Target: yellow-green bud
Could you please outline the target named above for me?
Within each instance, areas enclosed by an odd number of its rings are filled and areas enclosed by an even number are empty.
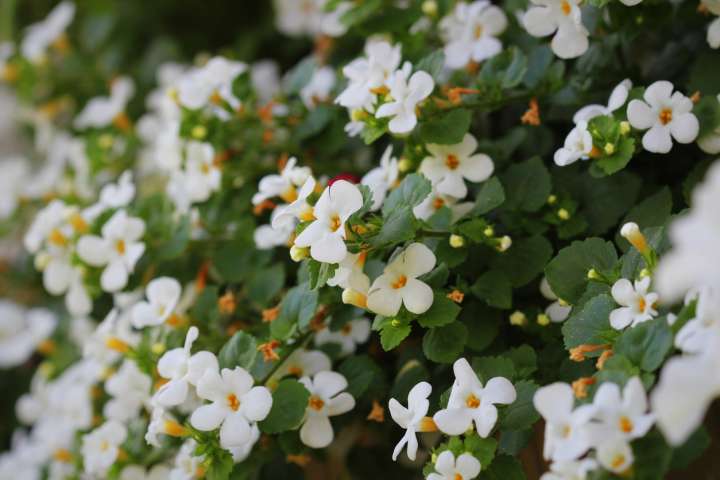
[[[391,320],[391,326],[397,328],[401,326],[401,321],[396,318],[395,318]]]
[[[299,262],[308,257],[309,255],[309,248],[305,247],[300,247],[293,245],[290,250],[290,255],[291,259],[295,262]]]
[[[201,125],[196,125],[191,131],[191,136],[197,140],[201,140],[205,138],[207,134],[207,129],[205,126]]]
[[[434,17],[438,12],[438,6],[436,0],[427,0],[422,3],[422,11],[426,16]]]
[[[452,234],[449,239],[449,243],[452,248],[460,248],[464,246],[465,244],[465,240],[462,236],[454,234]]]
[[[547,315],[543,313],[537,315],[537,323],[541,326],[547,326],[550,322],[551,321],[548,315]]]
[[[587,273],[587,278],[590,280],[599,280],[602,278],[598,272],[593,268],[591,268]]]
[[[550,194],[547,199],[547,203],[550,205],[552,205],[557,202],[557,196],[553,194]]]
[[[507,250],[511,247],[512,243],[512,238],[506,235],[501,238],[496,248],[497,248],[498,251],[503,252]]]
[[[628,121],[622,121],[620,124],[620,133],[621,135],[625,135],[629,133],[631,131],[631,127]]]
[[[651,274],[650,270],[647,268],[643,268],[639,273],[640,278],[649,277]]]
[[[527,324],[527,319],[526,315],[522,312],[518,310],[512,313],[509,318],[510,324],[516,326],[523,326]]]
[[[484,229],[483,233],[485,236],[490,238],[494,236],[495,232],[493,227],[492,226],[488,226]]]
[[[570,214],[566,209],[562,208],[557,211],[557,215],[559,219],[563,220],[567,220],[570,218]]]
[[[98,145],[103,149],[109,149],[113,146],[114,142],[114,138],[113,135],[109,134],[102,134],[98,139]]]
[[[159,355],[165,352],[166,348],[165,344],[161,342],[156,342],[151,346],[151,350],[155,355]]]
[[[401,172],[406,172],[411,169],[412,165],[412,162],[408,159],[404,157],[401,157],[398,163],[398,170]]]
[[[361,109],[353,109],[351,113],[351,120],[355,122],[362,121],[363,121],[368,117],[368,113],[365,110]]]
[[[606,155],[613,155],[615,152],[615,145],[611,143],[607,142],[604,147],[604,151]]]

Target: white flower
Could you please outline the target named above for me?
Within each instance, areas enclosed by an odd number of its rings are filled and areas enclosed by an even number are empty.
[[[720,48],[720,18],[716,18],[709,24],[707,34],[707,41],[711,48],[716,49]],[[706,7],[710,13],[720,16],[720,3],[716,0],[701,0],[702,5]]]
[[[433,186],[431,193],[421,202],[413,208],[413,213],[417,219],[427,220],[444,207],[450,208],[451,216],[451,223],[454,223],[471,211],[474,206],[474,202],[461,202],[455,197],[439,193],[436,186]]]
[[[329,417],[343,414],[353,409],[355,405],[355,399],[348,393],[342,391],[347,388],[348,384],[344,376],[336,372],[328,371],[323,371],[316,374],[312,379],[306,376],[299,381],[311,392],[302,426],[300,430],[300,438],[302,443],[312,448],[325,448],[333,441],[334,434]]]
[[[110,311],[88,339],[83,343],[83,356],[92,360],[99,365],[108,366],[117,361],[123,351],[138,344],[140,340],[140,335],[132,329],[128,308],[118,302],[117,295],[115,301],[116,306]]]
[[[105,267],[101,276],[101,285],[104,291],[117,292],[126,286],[129,276],[134,270],[135,265],[145,251],[145,244],[140,241],[145,231],[145,224],[142,219],[128,216],[124,210],[118,210],[102,227],[102,236],[86,235],[78,239],[77,252],[82,260],[93,266],[100,267]]]
[[[134,361],[124,360],[119,370],[108,379],[105,384],[105,390],[112,398],[105,404],[103,412],[106,417],[110,419],[125,422],[137,416],[140,410],[150,398],[150,391],[152,384],[152,378],[140,371]]]
[[[11,217],[17,208],[24,184],[28,177],[30,170],[28,162],[24,158],[14,157],[2,159],[2,171],[3,175],[0,178],[0,221],[5,220]]]
[[[124,468],[123,469],[118,480],[167,480],[170,476],[170,468],[162,464],[158,464],[147,469],[139,465],[129,465]]]
[[[295,225],[292,223],[286,223],[277,228],[275,228],[270,225],[262,225],[256,228],[253,234],[253,237],[256,247],[261,250],[268,250],[280,246],[286,246],[289,242],[291,237],[295,230]]]
[[[236,447],[231,447],[227,449],[231,454],[234,462],[239,463],[245,460],[250,454],[254,446],[260,438],[260,432],[259,428],[256,423],[251,424],[250,439],[245,443],[240,446]]]
[[[121,175],[116,183],[110,183],[104,186],[100,192],[99,201],[105,208],[119,208],[128,206],[134,197],[136,190],[133,181],[132,171],[128,170]]]
[[[367,255],[367,252],[361,252],[357,254],[347,253],[342,261],[338,263],[338,267],[335,272],[332,278],[328,279],[327,284],[331,286],[336,286],[344,289],[351,288],[358,291],[366,291],[369,286],[369,279],[364,272],[364,267]]]
[[[311,177],[311,170],[307,167],[297,167],[297,158],[291,157],[288,161],[279,175],[276,174],[268,175],[262,178],[258,186],[258,192],[253,196],[252,201],[253,205],[258,205],[268,199],[275,197],[280,197],[288,203],[294,202],[297,198],[297,187],[303,186],[307,180]]]
[[[91,99],[80,113],[79,113],[74,122],[75,127],[79,129],[92,128],[103,128],[112,124],[115,119],[124,114],[127,103],[133,96],[135,89],[134,82],[128,77],[121,77],[113,81],[109,97],[99,97]]]
[[[103,476],[109,467],[114,463],[118,456],[120,451],[120,445],[124,442],[127,437],[127,430],[125,426],[118,422],[110,420],[90,433],[83,436],[81,450],[84,462],[85,472],[91,475],[96,475]]]
[[[720,125],[712,131],[706,134],[699,138],[697,142],[700,149],[709,154],[716,154],[720,153]],[[716,22],[718,24],[718,28],[720,31],[720,17]],[[720,95],[718,95],[717,99],[720,103]]]
[[[587,105],[576,112],[573,118],[573,123],[578,124],[582,121],[587,122],[596,117],[610,115],[624,105],[628,97],[633,85],[631,80],[625,79],[614,88],[609,98],[607,106],[595,104]]]
[[[435,85],[433,79],[427,72],[417,71],[410,76],[412,66],[407,62],[402,69],[396,71],[387,83],[390,90],[389,96],[391,100],[378,108],[375,114],[377,118],[391,117],[389,124],[390,133],[405,134],[411,132],[417,124],[417,106],[432,93]]]
[[[328,263],[337,263],[345,258],[347,251],[344,241],[346,233],[345,228],[345,223],[351,215],[360,209],[363,204],[362,194],[356,186],[344,180],[338,180],[324,190],[314,208],[315,220],[306,227],[295,240],[295,245],[299,247],[309,247],[312,258],[318,261]]]
[[[186,152],[185,181],[187,182],[187,191],[191,202],[193,203],[206,201],[214,191],[219,190],[221,179],[221,171],[215,159],[215,152],[213,146],[207,143],[197,142],[192,141],[187,143]]]
[[[546,277],[543,277],[540,284],[540,293],[547,299],[553,301],[545,310],[545,314],[554,322],[562,322],[567,319],[572,309],[572,307],[564,302],[560,301],[557,296],[552,290]]]
[[[291,375],[300,378],[307,376],[312,376],[321,371],[331,370],[331,360],[324,352],[317,350],[298,349],[288,356],[276,373],[273,376],[273,380],[278,380],[286,375]]]
[[[456,458],[450,450],[446,450],[439,454],[435,463],[434,468],[437,473],[433,472],[428,475],[427,480],[469,480],[477,477],[481,470],[481,464],[471,453],[462,453]]]
[[[183,444],[175,458],[174,467],[170,473],[169,480],[194,480],[197,478],[203,462],[205,458],[204,456],[195,456],[194,453],[197,447],[195,440],[190,439]]]
[[[586,458],[581,460],[575,461],[553,462],[550,466],[551,471],[542,475],[540,480],[586,480],[589,472],[597,469],[597,462],[593,459]]]
[[[160,358],[157,368],[160,376],[170,380],[158,390],[153,399],[158,405],[166,407],[177,406],[184,402],[187,396],[190,385],[196,385],[207,370],[218,371],[218,359],[211,352],[203,351],[191,355],[190,351],[194,342],[198,336],[198,329],[193,326],[188,331],[183,348],[176,348],[167,352]]]
[[[610,312],[610,323],[613,328],[621,330],[629,326],[633,326],[651,319],[658,314],[654,308],[659,296],[655,293],[648,293],[651,277],[644,277],[642,280],[635,281],[634,285],[628,280],[623,278],[615,282],[612,288],[611,292],[614,299],[621,307]]]
[[[595,412],[595,407],[591,405],[583,405],[573,410],[574,398],[572,387],[566,383],[558,382],[538,389],[534,396],[533,403],[537,411],[542,415],[546,422],[544,448],[544,458],[556,461],[568,461],[577,459],[585,453],[591,446],[590,438],[587,431],[587,424]]]
[[[413,243],[395,257],[385,268],[383,274],[376,278],[370,288],[367,300],[367,305],[370,310],[384,316],[396,316],[403,304],[408,311],[417,314],[421,314],[428,310],[433,302],[433,290],[426,284],[416,278],[429,272],[435,267],[436,257],[428,247],[420,243]]]
[[[357,346],[366,342],[369,338],[371,326],[369,320],[364,318],[359,318],[348,322],[336,331],[331,331],[327,326],[315,334],[315,344],[319,346],[330,343],[339,344],[341,348],[341,355],[349,355],[355,352]]]
[[[182,288],[180,284],[176,279],[169,277],[160,277],[149,282],[146,288],[146,293],[147,301],[142,301],[135,305],[132,310],[132,324],[137,328],[160,325],[170,318],[173,313],[180,299]]]
[[[593,404],[596,410],[592,422],[588,428],[594,444],[599,445],[607,443],[626,443],[634,439],[641,438],[647,433],[654,423],[653,415],[647,413],[648,403],[644,387],[638,377],[632,377],[626,384],[621,393],[619,386],[611,382],[602,383],[594,395]]]
[[[488,155],[481,153],[474,153],[477,148],[477,142],[474,136],[468,133],[459,144],[449,145],[427,144],[426,149],[432,154],[422,161],[420,171],[432,182],[439,193],[458,198],[464,198],[467,194],[467,188],[464,180],[475,182],[481,182],[487,179],[492,175],[494,168],[493,162]]]
[[[522,19],[523,25],[530,35],[538,37],[544,37],[555,33],[551,43],[552,50],[559,57],[565,59],[574,58],[582,55],[589,47],[588,32],[582,22],[581,11],[578,0],[531,0],[534,5],[525,14]]]
[[[392,456],[393,461],[396,461],[398,456],[404,447],[407,445],[407,455],[410,460],[415,460],[418,447],[418,442],[416,436],[416,432],[429,431],[433,429],[428,425],[433,422],[426,416],[429,408],[429,403],[428,398],[432,391],[432,386],[426,382],[420,382],[413,387],[408,394],[408,404],[407,408],[403,406],[395,399],[391,398],[389,402],[389,407],[390,413],[394,421],[402,428],[407,430],[394,449]]]
[[[251,375],[241,367],[236,367],[232,370],[223,367],[222,372],[212,369],[207,370],[197,383],[197,393],[202,399],[211,400],[211,404],[201,406],[193,412],[190,421],[193,427],[202,431],[210,431],[220,428],[220,445],[224,448],[239,447],[248,443],[251,439],[251,425],[262,420],[268,415],[272,405],[272,397],[269,390],[262,386],[253,387],[254,381]]]
[[[293,230],[298,220],[303,221],[309,221],[314,220],[313,207],[307,203],[307,199],[314,191],[317,183],[313,177],[308,177],[305,181],[297,194],[297,198],[289,204],[281,205],[275,208],[271,217],[271,224],[272,228],[278,231],[283,231],[290,226]]]
[[[385,41],[377,41],[369,40],[365,46],[365,56],[354,60],[343,68],[343,74],[348,80],[348,85],[345,89],[336,99],[336,103],[349,109],[364,109],[371,112],[377,96],[373,91],[385,85],[390,77],[400,64],[401,60],[400,45],[394,46]]]
[[[75,13],[75,4],[70,1],[64,1],[56,6],[43,21],[30,25],[27,29],[21,45],[21,52],[23,56],[32,62],[37,63],[43,60],[45,56],[47,48],[54,42],[62,37],[66,29],[73,20]]]
[[[340,17],[354,5],[350,2],[345,1],[337,2],[332,11],[325,11],[326,0],[273,0],[276,13],[275,18],[277,29],[287,35],[293,36],[308,35],[314,36],[322,34],[334,37],[342,36],[348,28],[340,21]]]
[[[509,380],[503,377],[495,377],[488,380],[484,387],[470,365],[465,358],[460,358],[454,363],[453,368],[455,378],[446,409],[438,411],[433,418],[439,429],[449,435],[458,435],[471,428],[474,422],[476,431],[481,437],[485,438],[489,435],[497,420],[498,413],[495,404],[512,404],[516,398],[515,388]]]
[[[647,151],[657,153],[668,153],[672,147],[672,138],[681,143],[692,143],[696,138],[699,131],[699,123],[697,117],[692,113],[693,103],[690,99],[679,92],[673,92],[673,83],[666,81],[658,81],[647,87],[643,96],[644,100],[631,100],[628,106],[627,113],[628,120],[634,128],[648,131],[643,135],[642,144]]]
[[[469,4],[465,2],[457,3],[453,11],[441,20],[439,25],[446,44],[444,50],[447,66],[451,68],[463,68],[471,61],[479,63],[498,54],[502,49],[502,43],[496,38],[507,28],[507,19],[503,11],[486,0],[478,0]]]
[[[677,333],[675,337],[675,346],[686,353],[705,353],[717,338],[720,338],[720,315],[718,315],[718,300],[712,290],[708,288],[703,290],[698,294],[697,303],[695,309],[695,316],[686,323]]]
[[[313,109],[319,104],[325,102],[330,98],[330,94],[335,85],[336,81],[335,71],[331,67],[325,66],[315,70],[310,80],[299,92],[300,97],[305,105],[309,109]]]
[[[663,254],[658,266],[655,277],[657,289],[664,301],[674,301],[680,299],[691,289],[711,288],[715,291],[720,291],[720,269],[712,267],[720,264],[720,251],[717,247],[720,237],[717,226],[717,206],[720,201],[720,164],[715,164],[709,169],[703,182],[693,192],[690,212],[672,222],[669,229],[669,235],[673,248],[668,252]]]
[[[380,166],[369,171],[362,179],[361,184],[370,188],[373,198],[372,211],[376,211],[380,209],[386,197],[389,190],[397,184],[399,173],[397,158],[392,157],[392,144],[385,149],[380,161]]]
[[[0,368],[10,368],[21,364],[28,360],[41,342],[45,340],[51,335],[57,324],[57,319],[51,311],[40,308],[36,308],[28,310],[8,300],[0,299]]]
[[[597,460],[602,467],[614,473],[619,474],[626,472],[631,466],[634,460],[632,449],[628,443],[621,441],[614,442],[606,442],[597,447]]]
[[[222,106],[224,101],[233,109],[239,108],[240,102],[234,95],[232,91],[232,84],[236,77],[247,70],[247,65],[241,62],[232,61],[222,57],[214,57],[201,67],[193,69],[183,75],[177,82],[177,98],[181,105],[194,110],[210,106],[213,113],[223,119],[229,118],[229,114]]]
[[[559,166],[567,166],[581,159],[587,160],[593,148],[593,140],[591,135],[587,128],[587,123],[581,120],[577,124],[569,133],[565,140],[564,146],[556,151],[554,155],[554,162]]]
[[[651,400],[652,411],[656,418],[656,423],[670,445],[679,447],[700,426],[711,403],[720,393],[720,380],[717,374],[720,364],[720,341],[714,336],[712,345],[705,354],[677,356],[668,360],[661,372],[659,381],[652,393]]]

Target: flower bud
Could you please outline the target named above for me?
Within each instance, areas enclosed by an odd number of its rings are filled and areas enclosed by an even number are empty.
[[[605,154],[609,156],[614,154],[615,152],[615,146],[614,144],[607,142],[609,143],[606,143],[603,149],[604,149]]]
[[[293,245],[290,249],[290,255],[291,259],[295,262],[299,262],[308,257],[309,255],[309,247],[300,247]]]
[[[522,312],[518,310],[511,314],[509,318],[510,324],[516,326],[523,326],[527,324],[527,316]]]
[[[355,306],[359,308],[365,309],[367,306],[367,297],[363,294],[357,291],[350,288],[348,288],[343,291],[342,295],[342,299],[343,303]]]
[[[408,159],[404,157],[401,157],[399,161],[398,166],[398,170],[401,172],[406,172],[412,168],[412,162]]]
[[[452,234],[449,239],[449,243],[452,248],[460,248],[464,246],[465,245],[465,241],[464,237],[460,236],[461,235]]]
[[[602,278],[600,274],[593,268],[591,268],[587,273],[587,279],[592,280],[598,281],[602,280]]]
[[[646,253],[648,249],[647,242],[645,236],[641,232],[637,224],[633,222],[627,222],[621,229],[621,235],[625,238],[642,254]]]
[[[438,11],[438,6],[436,0],[427,0],[422,3],[422,12],[429,17],[433,17],[437,15]]]
[[[499,242],[496,248],[497,248],[498,251],[503,252],[507,250],[511,247],[512,243],[512,238],[506,235],[499,239]]]
[[[620,133],[621,135],[625,135],[630,132],[631,128],[631,127],[628,121],[622,121],[620,124]]]
[[[547,199],[547,203],[550,205],[552,205],[557,202],[557,196],[553,194],[550,194]]]
[[[546,326],[550,324],[550,320],[549,316],[543,313],[537,315],[537,320],[536,318],[537,323],[541,326]]]
[[[484,229],[483,233],[486,237],[490,238],[494,236],[495,232],[494,233],[494,229],[492,226],[488,226]]]
[[[201,125],[197,125],[191,129],[191,136],[197,140],[202,140],[206,137],[207,133],[207,129],[205,126]]]
[[[558,218],[564,221],[564,220],[568,220],[570,217],[570,213],[564,208],[562,208],[558,210],[557,213]]]

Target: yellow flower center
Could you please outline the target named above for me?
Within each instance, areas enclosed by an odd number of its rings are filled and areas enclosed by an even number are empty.
[[[110,445],[108,441],[104,440],[102,440],[100,444],[100,449],[101,451],[105,451],[109,449]]]
[[[463,476],[459,473],[455,473],[454,478],[454,480],[463,480]]]
[[[440,197],[436,197],[433,201],[432,203],[433,209],[438,210],[444,206],[445,205],[445,201],[441,198]]]
[[[59,229],[55,228],[50,233],[48,237],[48,241],[52,244],[62,247],[66,245],[68,241],[65,236]]]
[[[660,112],[659,117],[660,122],[664,125],[666,125],[671,122],[673,118],[673,114],[672,109],[666,108]]]
[[[324,406],[325,402],[319,397],[315,395],[311,396],[308,403],[309,407],[317,411],[321,411]]]
[[[56,450],[53,454],[53,458],[59,462],[68,463],[72,460],[72,456],[71,452],[66,449],[61,448]]]
[[[342,222],[339,216],[340,215],[335,214],[331,217],[330,224],[330,228],[332,232],[336,231],[342,226]]]
[[[564,438],[568,438],[569,437],[571,433],[571,429],[569,425],[564,425],[561,432],[561,436]]]
[[[226,397],[228,404],[228,405],[233,411],[237,411],[238,410],[240,406],[240,402],[236,395],[234,394],[230,394]]]
[[[625,416],[621,416],[619,420],[619,427],[621,431],[625,433],[631,433],[634,427],[633,422],[629,418]]]
[[[391,286],[394,289],[399,289],[404,287],[407,283],[407,277],[404,275],[400,275],[395,282],[392,283]]]
[[[85,233],[88,231],[89,227],[87,223],[79,213],[74,213],[69,217],[69,222],[72,226],[75,231],[79,233]]]
[[[564,15],[569,16],[571,12],[572,9],[570,4],[567,0],[563,0],[561,3],[561,9]]]
[[[479,407],[481,403],[481,400],[477,398],[474,394],[470,394],[466,399],[466,407],[474,409]]]
[[[481,38],[483,33],[483,26],[481,25],[476,25],[474,29],[474,37],[477,39]]]
[[[618,455],[614,456],[611,462],[611,466],[615,469],[617,469],[621,467],[625,462],[625,456],[622,454],[616,454]]]
[[[451,170],[453,170],[457,169],[460,163],[460,162],[457,156],[453,154],[448,154],[450,155],[447,155],[445,163],[447,167]]]
[[[126,250],[126,246],[124,240],[121,239],[116,241],[115,246],[116,251],[121,255],[124,255]]]
[[[348,323],[343,326],[340,331],[342,335],[346,335],[346,336],[350,334],[352,330],[352,325]]]
[[[286,203],[290,203],[294,202],[297,198],[298,196],[296,188],[292,185],[290,185],[285,191],[280,194],[280,198],[282,198]]]
[[[647,306],[646,301],[642,296],[638,301],[638,308],[640,312],[644,312],[646,307]]]

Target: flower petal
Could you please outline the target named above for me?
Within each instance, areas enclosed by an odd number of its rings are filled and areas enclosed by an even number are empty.
[[[574,396],[572,388],[567,383],[557,382],[541,388],[536,392],[533,399],[533,403],[537,411],[550,423],[556,423],[565,420],[570,414],[573,408],[574,400]]]
[[[334,433],[330,421],[326,416],[318,415],[309,415],[300,430],[300,440],[306,445],[312,448],[323,448],[328,446],[332,441],[334,437]]]
[[[459,435],[463,433],[471,426],[473,418],[468,409],[462,408],[458,408],[456,409],[446,409],[438,411],[433,417],[433,419],[440,431],[448,435]]]
[[[228,410],[215,403],[210,403],[212,404],[203,405],[197,408],[192,414],[190,420],[191,425],[195,428],[202,431],[211,431],[217,429],[225,419]]]
[[[234,412],[226,417],[220,430],[220,443],[223,448],[243,446],[249,442],[251,438],[251,428],[246,418],[239,412]]]
[[[414,278],[410,278],[401,290],[402,299],[405,306],[410,313],[420,314],[424,313],[432,306],[433,300],[433,289],[423,282]]]

